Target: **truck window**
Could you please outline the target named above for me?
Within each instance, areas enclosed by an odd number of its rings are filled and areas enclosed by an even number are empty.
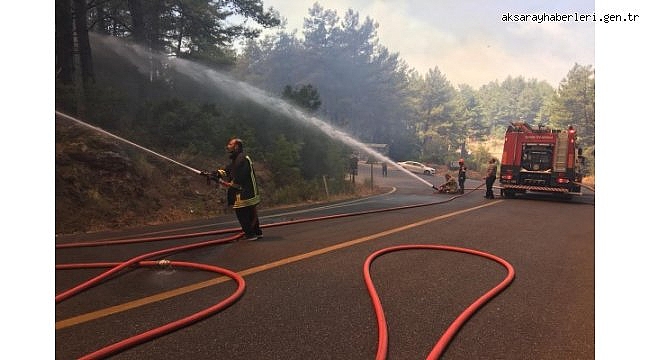
[[[522,154],[522,168],[529,171],[550,171],[552,168],[553,150],[551,145],[525,145]]]

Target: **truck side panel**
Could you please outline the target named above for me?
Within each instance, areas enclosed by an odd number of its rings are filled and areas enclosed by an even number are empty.
[[[504,165],[513,165],[518,162],[517,158],[520,157],[520,151],[517,150],[518,146],[517,135],[516,133],[510,133],[505,135],[504,145],[501,164]]]

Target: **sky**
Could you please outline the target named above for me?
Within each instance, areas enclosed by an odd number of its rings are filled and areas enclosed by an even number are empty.
[[[555,88],[575,64],[595,66],[595,37],[597,22],[593,22],[594,15],[600,19],[593,0],[576,0],[562,1],[560,6],[548,1],[501,0],[497,1],[464,0],[318,0],[319,4],[326,10],[335,10],[342,19],[349,8],[358,13],[361,20],[368,17],[379,24],[378,33],[379,42],[391,52],[398,52],[404,61],[423,75],[437,66],[453,85],[466,84],[476,88],[495,80],[502,81],[509,75],[548,81]],[[287,31],[298,30],[298,35],[302,37],[303,21],[316,0],[263,0],[264,6],[276,9],[287,22]],[[534,22],[532,17],[527,21],[503,21],[504,15],[531,15],[544,13],[551,15],[587,15],[588,21],[560,21]]]

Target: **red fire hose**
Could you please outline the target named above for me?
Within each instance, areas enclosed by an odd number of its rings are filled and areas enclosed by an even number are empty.
[[[138,266],[172,266],[190,268],[213,272],[222,274],[231,278],[238,283],[236,291],[225,299],[218,303],[184,318],[168,323],[164,325],[125,339],[81,357],[80,360],[94,360],[104,358],[111,355],[181,328],[208,317],[226,308],[235,302],[243,295],[245,288],[245,281],[240,275],[234,272],[220,267],[204,264],[163,260],[161,261],[142,261],[137,263]],[[112,267],[116,268],[122,265],[121,263],[97,263],[95,264],[69,264],[65,268]]]
[[[386,321],[380,300],[371,278],[370,273],[370,267],[372,262],[378,257],[390,252],[414,249],[442,250],[460,252],[481,256],[497,262],[505,267],[508,271],[506,278],[496,286],[480,297],[458,316],[440,338],[428,356],[426,360],[437,360],[441,355],[453,337],[461,327],[469,318],[473,314],[483,305],[503,290],[513,281],[515,274],[514,268],[506,261],[498,257],[491,254],[475,250],[459,247],[440,245],[404,245],[385,248],[374,253],[366,259],[364,266],[364,280],[370,295],[377,318],[378,332],[378,347],[376,355],[376,360],[382,360],[386,359],[388,346],[388,334]]]
[[[121,263],[119,263],[111,269],[87,281],[59,294],[55,298],[55,302],[58,303],[96,284],[114,274],[126,268],[146,259],[166,255],[174,252],[178,252],[184,250],[188,250],[222,243],[229,242],[242,236],[241,234],[235,236],[186,245],[165,249],[141,255]],[[57,264],[56,269],[63,269],[63,267]]]

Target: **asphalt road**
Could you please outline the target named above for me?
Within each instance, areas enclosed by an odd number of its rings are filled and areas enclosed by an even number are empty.
[[[392,168],[387,178],[382,177],[380,167],[374,167],[373,183],[387,190],[383,195],[334,204],[261,212],[265,236],[262,240],[230,242],[167,255],[164,259],[215,265],[240,273],[247,284],[244,294],[234,304],[201,321],[114,354],[111,359],[375,359],[378,342],[377,321],[363,277],[363,264],[373,252],[393,246],[419,244],[445,245],[478,250],[498,256],[513,265],[516,275],[510,286],[477,311],[459,331],[444,352],[441,359],[591,359],[595,358],[594,195],[588,192],[569,201],[534,195],[512,199],[484,200],[482,188],[459,197],[435,194],[426,183],[442,183],[442,176],[414,178]],[[233,281],[214,281],[224,277],[209,272],[165,266],[148,268],[131,267],[71,297],[56,303],[56,359],[75,359],[122,340],[212,306],[232,294],[236,287]],[[449,251],[422,249],[387,253],[372,262],[371,275],[380,297],[388,325],[388,359],[425,359],[438,339],[460,312],[507,276],[504,267],[484,257]],[[57,248],[56,264],[119,262],[165,248],[227,237],[223,234],[92,247]],[[235,228],[234,215],[204,221],[118,232],[56,238],[57,244],[198,233],[219,229]],[[61,294],[110,268],[56,270],[56,294]],[[466,190],[479,186],[481,182],[468,180]],[[368,178],[368,166],[361,166],[361,179]]]

